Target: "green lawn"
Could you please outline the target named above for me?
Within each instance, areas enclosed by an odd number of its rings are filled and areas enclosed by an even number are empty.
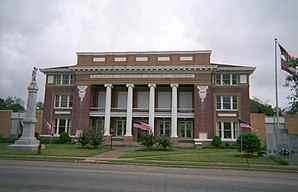
[[[111,150],[110,148],[105,147],[101,147],[97,149],[93,149],[93,148],[89,149],[81,148],[83,147],[73,144],[46,144],[44,149],[39,156],[48,156],[78,157],[87,157],[92,156]],[[19,156],[35,156],[37,155],[37,151],[33,151],[15,150],[9,150],[8,151],[7,146],[11,144],[5,143],[0,143],[0,156],[18,155]]]
[[[248,158],[249,166],[248,166],[246,158],[242,158],[240,153],[234,149],[174,149],[169,151],[147,151],[141,150],[133,151],[121,157],[121,159],[113,162],[127,162],[131,163],[152,164],[166,165],[177,166],[213,166],[224,167],[245,168],[274,169],[281,170],[285,170],[298,171],[298,167],[294,167],[281,165],[269,158],[262,158],[256,157],[252,158]]]

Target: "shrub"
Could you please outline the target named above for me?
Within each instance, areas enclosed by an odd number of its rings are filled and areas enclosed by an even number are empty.
[[[214,136],[213,138],[212,145],[216,147],[217,148],[219,148],[221,146],[222,142],[220,137],[218,136]]]
[[[9,138],[11,137],[5,138],[1,138],[0,136],[0,143],[14,143],[16,139],[17,138]]]
[[[147,134],[141,133],[140,136],[140,144],[144,147],[145,147],[149,150],[151,150],[156,143],[156,139],[154,135],[151,133]]]
[[[70,137],[68,133],[64,132],[61,133],[59,139],[61,144],[62,142],[62,144],[65,143],[70,142]]]
[[[99,131],[98,131],[95,129],[91,129],[88,131],[89,137],[89,144],[95,148],[96,150],[98,147],[99,146],[103,143],[102,142],[103,138]]]
[[[256,153],[260,151],[261,149],[261,143],[259,139],[255,134],[251,133],[241,133],[237,140],[238,151],[242,152],[241,151],[241,148],[244,152],[246,156],[252,156],[256,151]]]
[[[38,141],[40,138],[40,137],[39,133],[35,131],[35,137]]]
[[[163,149],[165,150],[166,149],[171,147],[171,141],[169,137],[167,136],[162,136],[158,138],[157,141],[157,145]]]
[[[76,138],[79,144],[83,147],[85,147],[89,142],[89,135],[87,130],[78,130],[76,134]]]

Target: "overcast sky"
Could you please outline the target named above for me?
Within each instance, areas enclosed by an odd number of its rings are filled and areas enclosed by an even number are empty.
[[[76,64],[76,52],[85,51],[159,51],[182,50],[212,50],[211,61],[215,63],[223,63],[258,67],[251,77],[250,97],[258,97],[263,101],[275,106],[274,72],[274,38],[278,38],[280,44],[284,46],[291,55],[298,58],[298,0],[177,0],[42,0],[0,0],[0,97],[15,96],[27,101],[27,88],[31,79],[31,72],[34,66],[38,68],[44,68]],[[287,72],[279,71],[279,87],[280,107],[288,107],[288,102],[286,98],[291,92],[283,86]],[[37,77],[39,90],[38,95],[38,101],[43,101],[45,79],[43,74],[39,72]]]

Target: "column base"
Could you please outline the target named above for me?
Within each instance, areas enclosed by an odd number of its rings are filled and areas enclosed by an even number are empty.
[[[123,143],[124,145],[131,146],[133,145],[133,138],[134,140],[133,136],[124,136]]]
[[[171,139],[171,146],[174,147],[178,147],[179,143],[178,141],[178,137],[173,137],[169,138]]]
[[[109,135],[105,136],[103,138],[103,144],[106,145],[110,145],[111,143],[111,139],[113,138]]]
[[[26,140],[20,139],[16,141],[15,142],[15,143],[11,145],[8,146],[7,149],[16,150],[21,150],[36,151],[38,150],[38,146],[40,142],[40,141],[35,139],[31,140]],[[42,145],[42,149],[45,149],[45,147],[46,146]]]

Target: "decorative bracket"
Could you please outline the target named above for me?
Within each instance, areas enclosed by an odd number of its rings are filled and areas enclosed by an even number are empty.
[[[198,93],[200,98],[201,98],[201,102],[205,102],[204,101],[207,95],[207,92],[208,86],[198,86],[196,87],[200,90],[199,91]]]
[[[85,97],[86,93],[87,86],[77,86],[78,90],[79,90],[78,93],[81,100],[79,101],[83,101],[84,97]]]

